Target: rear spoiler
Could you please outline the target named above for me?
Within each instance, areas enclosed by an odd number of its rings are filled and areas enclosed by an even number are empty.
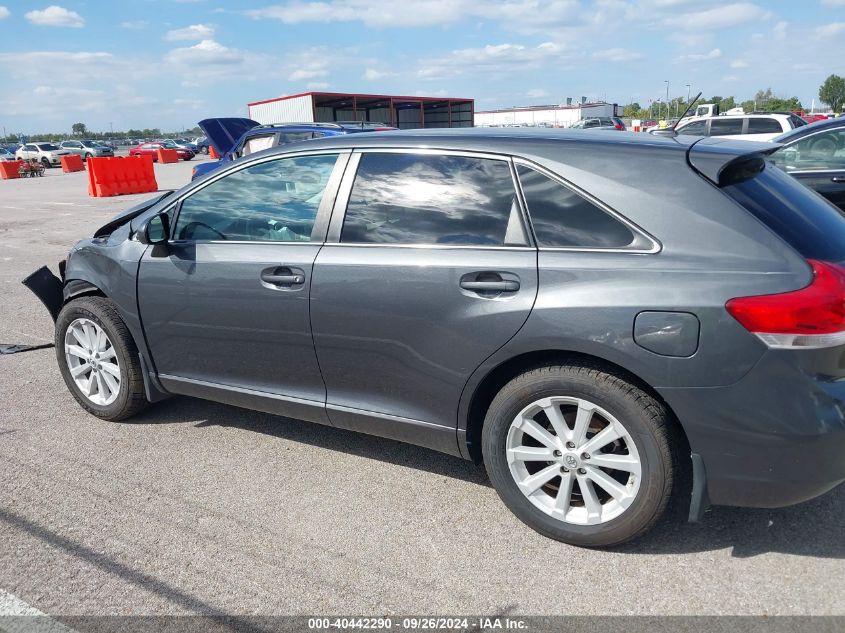
[[[714,137],[706,137],[692,144],[687,151],[687,160],[691,167],[701,175],[720,187],[736,184],[751,179],[762,171],[768,156],[781,147],[781,144],[744,141]]]

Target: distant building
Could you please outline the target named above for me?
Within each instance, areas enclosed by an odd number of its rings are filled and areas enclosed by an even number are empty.
[[[611,104],[603,102],[595,103],[581,103],[569,105],[546,105],[505,108],[487,111],[477,111],[474,118],[475,126],[480,127],[540,126],[555,127],[568,127],[583,118],[618,116],[619,108],[617,104]]]
[[[248,103],[249,117],[263,124],[287,122],[318,122],[363,121],[382,123],[402,129],[427,128],[472,127],[474,104],[472,99],[436,97],[382,95],[344,93],[310,92]]]

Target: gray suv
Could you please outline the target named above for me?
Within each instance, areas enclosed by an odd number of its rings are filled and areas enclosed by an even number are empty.
[[[81,156],[86,160],[92,157],[114,157],[114,149],[97,141],[89,140],[65,140],[60,145],[61,148]]]
[[[56,356],[68,388],[84,409],[106,420],[121,420],[172,394],[193,396],[400,440],[482,462],[502,500],[521,520],[544,535],[579,546],[609,546],[637,537],[656,523],[673,492],[690,500],[690,519],[699,520],[708,504],[772,507],[794,504],[821,494],[845,480],[845,220],[832,205],[766,161],[773,145],[699,138],[529,130],[418,130],[328,138],[256,152],[175,191],[130,209],[73,247],[57,278],[44,267],[26,280],[56,319]],[[663,186],[645,188],[659,169]]]

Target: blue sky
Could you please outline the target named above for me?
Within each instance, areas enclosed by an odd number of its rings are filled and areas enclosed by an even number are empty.
[[[9,132],[63,131],[79,120],[98,131],[153,127],[176,131],[208,116],[245,115],[247,102],[311,90],[476,98],[476,110],[505,106],[560,102],[569,96],[645,103],[665,95],[665,79],[670,81],[670,96],[686,95],[688,90],[746,99],[770,86],[777,95],[799,97],[808,108],[825,76],[845,73],[845,0],[731,2],[723,0],[405,0],[336,0],[277,2],[270,0],[56,0],[58,4],[33,0],[0,0],[0,124]]]

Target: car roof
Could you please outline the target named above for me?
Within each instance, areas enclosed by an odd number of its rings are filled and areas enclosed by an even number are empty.
[[[604,151],[611,145],[686,151],[694,142],[699,141],[698,137],[685,137],[670,138],[626,132],[621,132],[608,139],[606,134],[593,133],[588,130],[572,130],[552,128],[436,128],[428,129],[400,130],[363,134],[329,136],[307,142],[307,149],[348,148],[408,148],[477,151],[481,152],[518,154],[524,152],[530,153],[532,146],[549,146],[550,142],[565,145],[577,143],[580,148]],[[299,143],[278,146],[252,155],[300,151],[306,147]]]
[[[828,129],[845,128],[845,118],[837,118],[822,120],[807,124],[784,133],[774,139],[775,142],[782,143],[788,143],[809,135]]]

